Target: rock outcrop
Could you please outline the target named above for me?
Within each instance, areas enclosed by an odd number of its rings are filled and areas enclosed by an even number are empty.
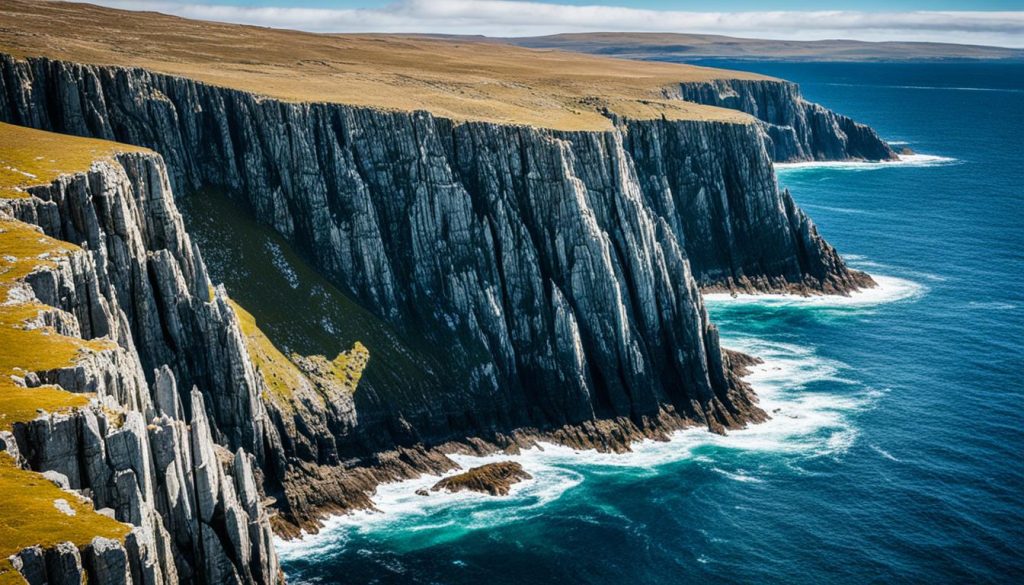
[[[25,549],[12,561],[30,583],[77,583],[86,576],[97,583],[276,583],[282,577],[271,542],[270,518],[256,487],[260,482],[250,460],[263,458],[269,434],[256,379],[241,342],[237,321],[222,289],[212,297],[201,259],[189,240],[173,202],[163,164],[156,154],[123,154],[115,161],[95,163],[89,172],[62,176],[52,184],[28,189],[29,198],[0,199],[0,214],[37,226],[47,235],[82,247],[27,275],[21,296],[52,308],[43,319],[60,335],[113,342],[79,356],[72,367],[27,373],[19,382],[29,388],[53,383],[68,392],[95,394],[89,406],[66,413],[42,413],[35,420],[15,422],[4,450],[25,468],[47,473],[61,486],[90,498],[95,507],[134,527],[123,542],[100,538],[81,551],[71,542],[49,549]],[[185,379],[193,390],[190,395],[178,384]]]
[[[531,475],[525,471],[519,463],[508,461],[483,465],[469,469],[465,472],[444,478],[431,487],[431,491],[440,491],[457,492],[466,490],[483,493],[495,496],[506,495],[510,492],[511,486],[522,481],[532,479]]]
[[[898,156],[871,128],[802,98],[797,84],[779,80],[720,79],[716,80],[681,84],[679,97],[688,101],[743,111],[757,118],[768,139],[769,151],[774,161],[789,162],[824,160],[894,160]]]
[[[423,112],[389,112],[331,104],[287,103],[142,70],[0,56],[0,119],[45,129],[148,146],[164,155],[171,179],[149,157],[123,157],[126,182],[144,195],[124,205],[104,177],[74,178],[13,207],[14,214],[62,239],[86,244],[105,280],[97,285],[116,317],[68,301],[87,335],[111,334],[121,345],[137,347],[143,373],[168,365],[180,389],[196,386],[204,400],[171,405],[164,377],[149,376],[159,407],[138,396],[138,409],[148,417],[176,413],[206,422],[212,441],[253,455],[266,490],[279,499],[283,532],[315,521],[318,513],[369,505],[366,494],[377,482],[453,466],[436,449],[511,449],[542,437],[586,448],[622,450],[635,440],[698,424],[719,433],[766,418],[721,347],[700,295],[700,287],[841,294],[872,283],[868,276],[849,270],[775,180],[768,148],[781,148],[755,123],[615,119],[612,131],[573,132],[479,122],[458,123]],[[364,387],[330,407],[308,399],[298,409],[260,399],[264,388],[222,289],[209,298],[209,279],[172,206],[170,183],[183,192],[221,188],[288,239],[323,274],[416,345],[443,356],[444,382],[412,386]],[[226,473],[203,479],[199,500],[234,501],[222,490]],[[245,575],[238,551],[230,568],[215,558],[202,574]],[[214,514],[239,535],[244,522]],[[240,551],[238,542],[221,537],[223,550]],[[204,403],[208,420],[195,410]]]

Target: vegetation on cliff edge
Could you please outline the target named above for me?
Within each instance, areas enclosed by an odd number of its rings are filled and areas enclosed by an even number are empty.
[[[79,250],[76,246],[45,236],[36,227],[8,218],[0,218],[0,431],[10,431],[15,423],[31,421],[42,412],[56,413],[86,406],[91,395],[72,393],[52,384],[29,388],[18,382],[27,374],[71,367],[84,353],[115,349],[115,345],[107,340],[86,340],[62,335],[42,322],[41,314],[54,310],[33,299],[23,280],[35,271],[55,268],[62,258]],[[0,576],[0,583],[22,582],[7,559],[24,548],[35,545],[49,546],[68,541],[84,547],[96,536],[121,539],[129,532],[127,526],[95,511],[89,502],[59,488],[40,474],[19,468],[10,456],[0,453]],[[26,197],[24,189],[31,185],[48,183],[61,174],[85,172],[96,159],[111,157],[118,152],[138,149],[102,141],[69,137],[0,123],[0,198]],[[64,512],[56,506],[55,500],[65,500]]]
[[[736,111],[686,102],[672,97],[679,83],[724,78],[766,79],[756,74],[668,63],[636,62],[560,51],[527,49],[494,43],[432,39],[418,36],[321,34],[184,19],[152,12],[124,11],[75,3],[6,0],[0,19],[0,50],[18,58],[41,57],[89,64],[137,67],[288,101],[336,103],[396,111],[426,111],[456,121],[483,121],[567,130],[601,130],[613,127],[606,113],[637,119],[712,120],[745,123],[753,119]]]

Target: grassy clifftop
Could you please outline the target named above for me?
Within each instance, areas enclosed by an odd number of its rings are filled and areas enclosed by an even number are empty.
[[[71,367],[84,353],[112,349],[114,343],[104,340],[86,340],[62,335],[38,322],[40,313],[49,309],[19,291],[25,278],[34,271],[53,266],[64,256],[78,250],[76,246],[45,236],[32,226],[15,220],[0,218],[0,431],[9,431],[15,423],[33,420],[42,411],[53,413],[84,407],[90,395],[71,393],[51,384],[29,389],[15,381],[28,373]],[[31,545],[51,546],[67,540],[84,547],[96,536],[120,539],[127,534],[128,526],[94,511],[90,504],[60,489],[39,474],[18,468],[8,454],[0,454],[0,550],[0,583],[22,582],[6,558]],[[0,124],[0,198],[25,197],[24,188],[36,184],[48,183],[61,174],[85,172],[94,161],[134,147],[64,136]]]
[[[504,45],[389,35],[328,35],[190,20],[149,12],[129,12],[80,4],[31,0],[6,0],[0,8],[0,51],[20,58],[37,56],[90,64],[138,67],[289,101],[330,102],[400,111],[426,110],[445,118],[529,125],[566,130],[604,129],[611,127],[604,110],[635,119],[667,118],[745,122],[750,118],[738,112],[666,98],[666,91],[681,82],[723,78],[760,78],[754,74],[666,63],[642,63],[550,50],[533,50]]]
[[[0,198],[18,198],[27,196],[25,189],[32,186],[49,184],[60,175],[87,171],[94,162],[111,159],[118,153],[148,150],[136,146],[95,139],[81,138],[41,131],[0,122]]]

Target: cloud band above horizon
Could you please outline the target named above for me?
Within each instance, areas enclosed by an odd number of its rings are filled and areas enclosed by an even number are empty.
[[[124,9],[157,11],[184,17],[319,32],[364,32],[474,34],[493,36],[530,36],[570,32],[679,32],[790,40],[850,39],[870,41],[921,41],[1018,47],[1024,47],[1024,12],[944,11],[869,12],[851,11],[787,11],[703,12],[641,9],[624,7],[571,5],[509,0],[401,0],[379,8],[334,9],[320,8],[225,5],[174,0],[90,0],[95,4]]]

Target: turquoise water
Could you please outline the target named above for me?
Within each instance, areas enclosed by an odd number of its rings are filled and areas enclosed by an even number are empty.
[[[320,535],[281,545],[285,569],[292,583],[677,583],[691,581],[819,583],[912,582],[1024,582],[1024,504],[1024,344],[1024,277],[1024,210],[1024,65],[732,64],[798,81],[808,97],[873,125],[883,137],[935,157],[889,166],[794,167],[780,170],[779,178],[851,264],[883,278],[883,290],[846,300],[711,299],[709,304],[727,345],[767,359],[751,378],[773,420],[724,438],[690,430],[669,443],[639,445],[635,454],[614,456],[551,448],[519,458],[536,479],[518,486],[509,497],[413,495],[412,490],[437,478],[382,488],[377,500],[382,512],[337,519]]]

